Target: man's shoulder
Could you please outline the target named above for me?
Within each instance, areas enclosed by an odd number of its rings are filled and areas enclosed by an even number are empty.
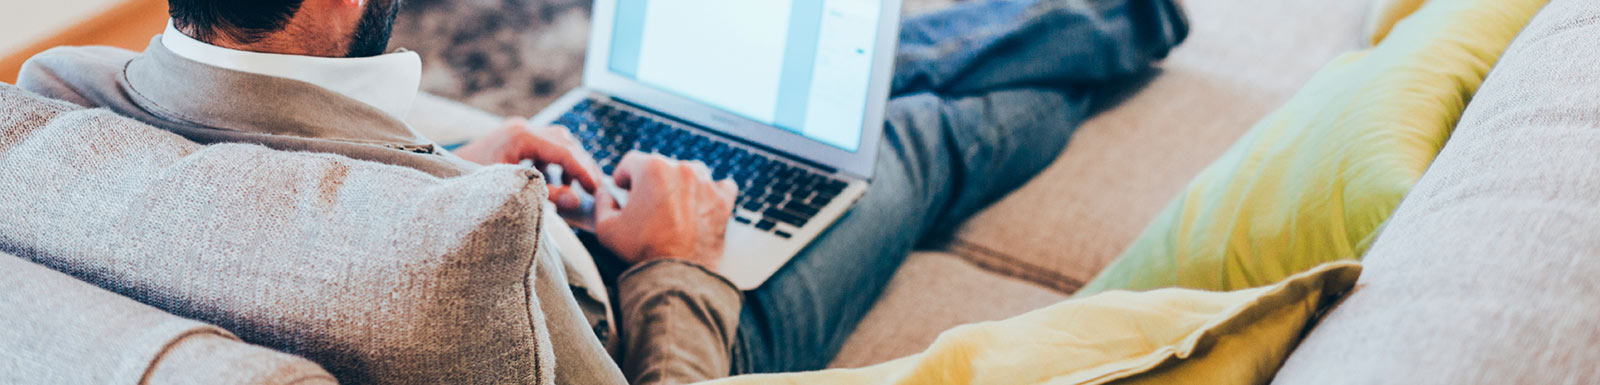
[[[22,88],[48,97],[64,100],[88,107],[97,107],[98,94],[117,87],[120,71],[129,61],[138,56],[137,52],[119,48],[99,46],[56,47],[34,56],[24,63],[18,76],[17,85]]]

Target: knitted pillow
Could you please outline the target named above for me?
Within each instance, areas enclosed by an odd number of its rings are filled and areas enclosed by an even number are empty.
[[[439,179],[415,170],[323,154],[279,152],[252,145],[229,144],[201,146],[170,133],[100,110],[86,110],[0,83],[0,215],[0,249],[177,315],[215,324],[250,342],[304,357],[320,364],[344,383],[550,383],[554,360],[532,285],[545,183],[532,169],[511,166],[491,167],[454,179]]]

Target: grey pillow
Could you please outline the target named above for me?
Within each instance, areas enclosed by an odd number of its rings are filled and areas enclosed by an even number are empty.
[[[1393,215],[1364,259],[1365,271],[1355,291],[1321,321],[1286,362],[1274,380],[1280,384],[1600,384],[1600,252],[1600,85],[1600,2],[1589,0],[1554,0],[1522,30],[1476,94],[1443,151]]]
[[[280,152],[253,145],[228,144],[203,146],[103,110],[85,110],[0,84],[0,213],[0,249],[180,316],[214,323],[247,341],[302,356],[320,364],[344,383],[551,383],[554,358],[532,286],[545,183],[532,169],[510,166],[488,167],[458,178],[441,179],[410,169],[360,161],[334,155]]]
[[[320,367],[304,359],[243,343],[219,328],[166,313],[44,267],[4,254],[0,254],[0,319],[0,384],[85,384],[136,383],[147,384],[332,384],[335,380]]]

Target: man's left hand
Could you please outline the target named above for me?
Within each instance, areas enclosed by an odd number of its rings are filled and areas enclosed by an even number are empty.
[[[591,192],[599,191],[599,179],[603,175],[593,157],[587,153],[566,128],[559,126],[548,126],[541,128],[530,128],[524,119],[511,118],[502,123],[500,128],[457,149],[455,154],[466,160],[485,165],[500,164],[517,164],[524,160],[532,161],[541,172],[552,164],[562,166],[564,187],[551,186],[549,198],[562,210],[574,210],[582,206],[582,199],[569,187],[575,181]]]

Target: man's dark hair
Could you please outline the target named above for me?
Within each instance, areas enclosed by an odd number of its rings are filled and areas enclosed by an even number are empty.
[[[302,6],[302,0],[169,0],[170,15],[179,29],[201,41],[213,44],[218,37],[224,37],[231,41],[244,44],[254,43],[271,34],[283,30]],[[380,55],[384,52],[390,39],[393,23],[402,2],[398,0],[370,0],[366,4],[363,16],[350,36],[351,42],[346,57],[364,57]]]
[[[351,37],[351,41],[346,57],[369,57],[383,54],[391,38],[393,25],[399,11],[401,0],[372,0],[367,2],[363,15]]]
[[[272,33],[280,31],[287,25],[300,8],[303,0],[169,0],[169,13],[177,27],[201,41],[212,42],[221,35],[232,41],[248,44],[253,43]]]

